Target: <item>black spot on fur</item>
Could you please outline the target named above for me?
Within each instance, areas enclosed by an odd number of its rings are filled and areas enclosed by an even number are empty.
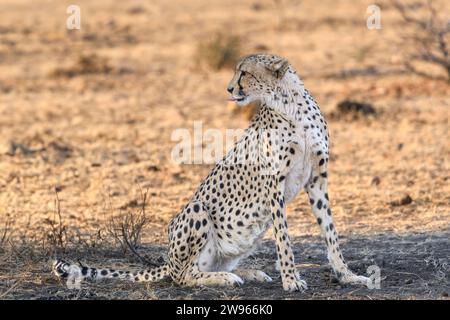
[[[317,203],[317,207],[319,210],[322,209],[322,203],[323,205],[322,200],[319,199]]]

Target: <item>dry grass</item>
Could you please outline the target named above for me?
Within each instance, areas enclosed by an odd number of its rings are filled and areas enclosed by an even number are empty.
[[[55,248],[64,249],[66,245],[67,241],[67,228],[64,224],[61,212],[61,205],[60,200],[58,195],[58,191],[55,190],[55,207],[53,219],[47,221],[50,227],[50,231],[47,235],[47,238],[51,246]]]

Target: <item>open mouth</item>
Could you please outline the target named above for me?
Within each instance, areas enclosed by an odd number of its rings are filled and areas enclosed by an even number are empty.
[[[232,101],[236,101],[238,102],[242,101],[247,97],[232,97],[227,100]]]

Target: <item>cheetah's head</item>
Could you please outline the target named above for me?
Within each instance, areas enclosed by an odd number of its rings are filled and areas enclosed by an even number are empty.
[[[251,102],[264,100],[264,98],[273,96],[274,92],[280,91],[281,87],[281,83],[290,65],[286,59],[279,56],[266,54],[257,54],[243,57],[236,67],[235,73],[227,88],[228,92],[230,92],[232,96],[229,100],[236,102],[238,106],[245,106]]]

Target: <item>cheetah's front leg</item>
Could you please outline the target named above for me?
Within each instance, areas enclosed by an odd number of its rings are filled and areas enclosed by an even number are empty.
[[[307,184],[306,189],[312,208],[312,210],[316,218],[326,242],[328,254],[328,258],[334,272],[341,283],[365,284],[366,286],[369,282],[369,278],[363,276],[359,276],[355,274],[350,270],[345,262],[338,243],[338,235],[335,227],[333,223],[332,215],[327,190],[327,177],[325,161],[319,160],[321,174],[318,169],[313,173],[311,181]]]
[[[295,267],[294,257],[289,237],[285,211],[284,197],[282,195],[280,191],[273,194],[271,201],[272,216],[274,227],[274,233],[276,242],[278,258],[284,291],[303,291],[308,288],[306,282],[301,279]]]

